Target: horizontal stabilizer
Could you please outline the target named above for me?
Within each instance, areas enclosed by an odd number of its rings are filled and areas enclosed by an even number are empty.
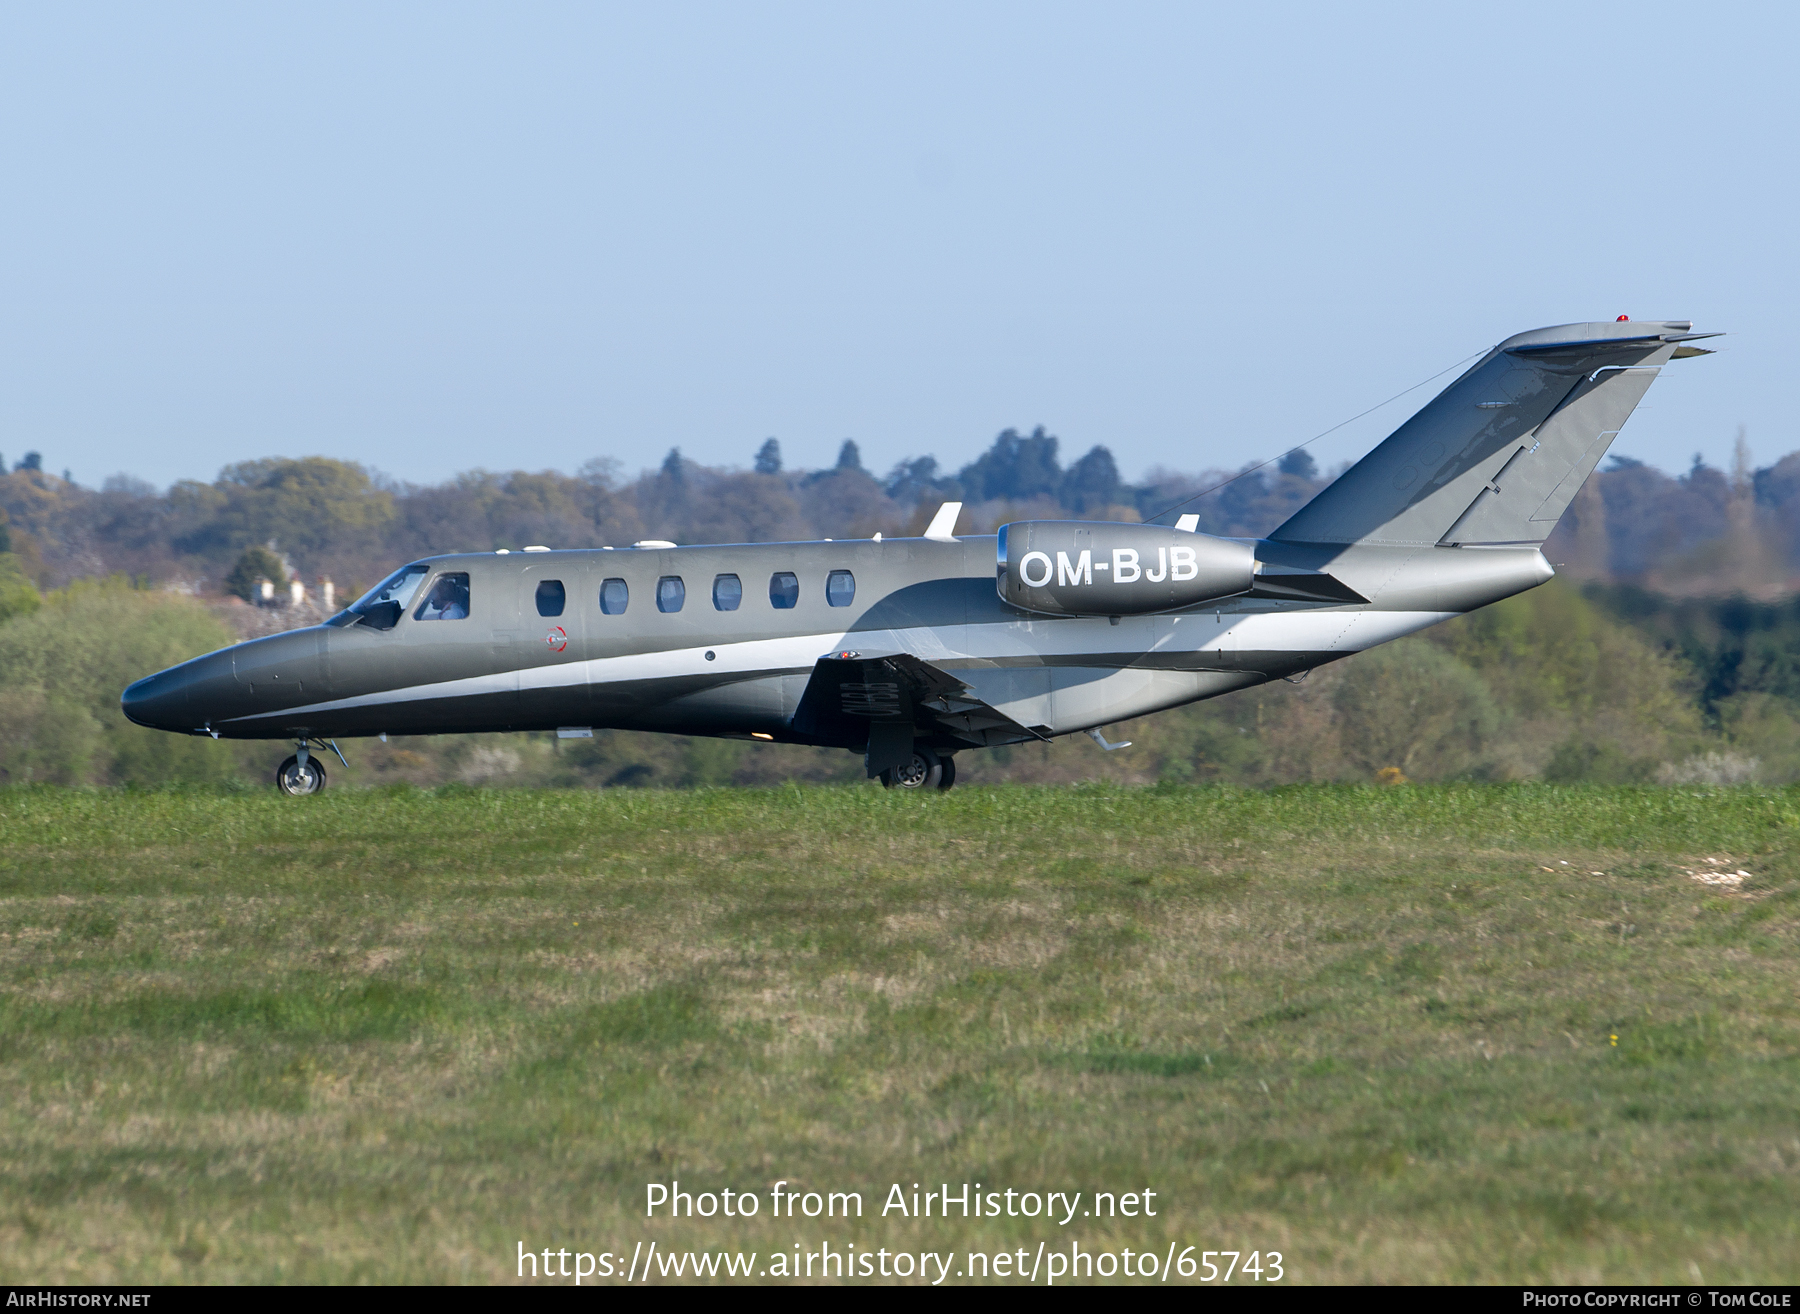
[[[1518,357],[1587,354],[1628,350],[1659,344],[1665,341],[1683,339],[1694,335],[1638,334],[1626,337],[1581,339],[1527,344],[1505,349],[1507,354]]]

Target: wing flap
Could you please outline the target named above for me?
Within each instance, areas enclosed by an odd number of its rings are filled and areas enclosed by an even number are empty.
[[[814,742],[850,748],[864,747],[869,776],[902,762],[918,739],[945,750],[1049,739],[1043,728],[1028,728],[973,694],[966,682],[907,652],[871,653],[842,651],[819,658],[789,726],[795,734]]]

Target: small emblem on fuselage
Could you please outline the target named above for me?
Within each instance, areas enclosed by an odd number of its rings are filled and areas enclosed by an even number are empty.
[[[546,635],[544,639],[551,651],[559,653],[565,651],[568,644],[568,638],[564,627],[558,626],[552,628]]]

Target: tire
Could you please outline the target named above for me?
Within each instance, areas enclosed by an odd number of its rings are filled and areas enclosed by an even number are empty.
[[[325,770],[317,757],[310,755],[303,769],[296,754],[285,760],[277,770],[275,780],[278,790],[284,794],[293,797],[316,794],[324,790],[327,782]]]
[[[940,787],[943,769],[942,761],[930,749],[916,748],[909,762],[897,767],[884,769],[879,776],[884,788],[892,789],[923,790]]]
[[[956,769],[953,755],[946,754],[941,757],[941,775],[936,787],[942,792],[951,789],[955,783],[956,777]]]

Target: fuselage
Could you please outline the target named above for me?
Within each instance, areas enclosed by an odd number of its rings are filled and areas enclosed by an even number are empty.
[[[908,653],[964,681],[975,696],[1042,738],[1098,727],[1310,669],[1539,584],[1553,573],[1537,549],[1252,543],[1258,569],[1325,572],[1369,601],[1351,604],[1241,596],[1161,615],[1049,617],[1010,605],[996,593],[996,538],[981,536],[950,540],[906,539],[447,555],[416,562],[419,578],[387,629],[346,612],[329,623],[234,645],[141,680],[124,692],[123,709],[137,723],[173,731],[233,738],[293,738],[614,728],[806,742],[836,742],[795,730],[794,719],[817,660],[838,651]],[[457,591],[463,601],[435,619],[428,601]]]

